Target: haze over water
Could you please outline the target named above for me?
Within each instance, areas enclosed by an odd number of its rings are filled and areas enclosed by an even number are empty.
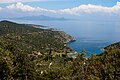
[[[76,38],[76,42],[69,43],[68,46],[74,50],[80,52],[84,49],[85,51],[86,49],[87,55],[88,56],[92,53],[97,54],[101,53],[103,48],[106,46],[116,42],[119,42],[120,40],[120,26],[119,21],[83,21],[79,20],[71,21],[73,20],[63,21],[28,21],[18,20],[20,21],[15,21],[17,22],[35,24],[47,26],[54,28],[57,28],[75,37]]]

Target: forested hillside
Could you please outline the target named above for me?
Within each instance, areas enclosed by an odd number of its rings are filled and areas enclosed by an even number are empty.
[[[1,23],[0,21],[0,80],[120,80],[120,48],[119,43],[112,44],[111,46],[106,47],[104,51],[101,55],[97,56],[93,54],[88,58],[86,58],[86,51],[84,50],[80,53],[75,53],[77,54],[76,58],[68,57],[67,52],[65,53],[61,51],[64,51],[64,47],[66,50],[66,46],[63,47],[64,44],[70,40],[68,40],[68,36],[71,41],[71,37],[58,31],[54,31],[41,29],[35,28],[31,26],[27,26],[23,24],[19,24],[11,22],[6,21],[2,21]],[[60,51],[57,50],[60,50],[61,52],[60,54],[56,54]],[[38,50],[42,51],[41,53],[36,50]],[[42,49],[38,49],[41,48],[42,46]],[[46,49],[49,48],[50,50]],[[56,50],[57,52],[53,51]],[[46,45],[49,44],[51,45]],[[116,46],[118,47],[113,47]]]
[[[65,42],[66,43],[73,39],[72,37],[65,33],[61,31],[54,31],[47,29],[36,28],[31,25],[22,24],[18,24],[13,22],[7,21],[1,21],[0,24],[0,38],[5,40],[11,43],[13,43],[14,46],[18,47],[22,50],[28,51],[29,52],[33,50],[35,50],[45,52],[49,49],[53,49],[52,50],[61,52],[65,49],[70,50],[69,48],[65,46]]]

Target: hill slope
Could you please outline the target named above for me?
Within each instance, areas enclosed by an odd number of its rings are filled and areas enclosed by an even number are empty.
[[[35,28],[29,25],[30,26],[23,24],[19,24],[7,21],[1,21],[0,24],[0,71],[1,75],[0,76],[0,80],[72,80],[120,80],[120,75],[119,77],[120,71],[120,54],[119,43],[113,44],[112,45],[116,47],[110,48],[107,47],[101,56],[95,56],[93,53],[89,58],[85,58],[85,51],[84,51],[80,54],[78,53],[77,57],[73,59],[68,57],[68,56],[60,56],[58,55],[54,56],[51,52],[45,55],[37,56],[34,54],[28,54],[27,52],[35,49],[42,51],[47,51],[47,48],[51,48],[54,50],[60,50],[62,51],[67,48],[64,44],[74,38],[68,35],[63,32],[49,30],[45,29]],[[22,50],[28,51],[26,52],[23,52]]]
[[[53,49],[55,51],[62,51],[67,48],[68,49],[65,45],[64,47],[65,44],[63,43],[66,43],[73,39],[74,38],[65,33],[61,31],[54,31],[47,29],[36,28],[31,25],[21,24],[16,23],[8,21],[1,21],[0,24],[0,35],[1,39],[2,39],[13,44],[14,44],[14,46],[18,47],[22,50],[29,51],[35,50],[40,51],[47,51],[49,49]]]
[[[106,49],[111,48],[115,49],[117,49],[115,48],[120,49],[120,42],[119,42],[112,44],[104,48]]]

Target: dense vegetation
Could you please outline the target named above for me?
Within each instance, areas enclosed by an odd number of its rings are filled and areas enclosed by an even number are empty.
[[[48,48],[49,50],[50,48],[54,50],[54,51],[58,51],[61,52],[65,49],[70,50],[68,47],[64,46],[64,43],[68,42],[72,37],[61,31],[54,31],[47,29],[36,28],[31,25],[23,24],[18,24],[13,22],[5,21],[1,21],[0,24],[0,38],[1,38],[11,43],[13,43],[14,46],[21,48],[21,50],[24,50],[30,52],[33,50],[41,51],[42,52],[46,52]]]
[[[1,34],[0,45],[0,80],[120,80],[120,49],[118,48],[111,48],[115,46],[116,45],[106,47],[105,51],[103,52],[101,56],[96,56],[92,54],[91,55],[89,58],[85,58],[86,54],[87,53],[83,50],[81,54],[79,52],[76,58],[73,58],[69,57],[65,54],[61,56],[58,54],[59,55],[54,55],[56,52],[52,50],[49,50],[45,53],[47,54],[37,54],[39,53],[35,50],[28,54],[28,51],[24,50],[22,50],[22,46],[18,44],[19,46],[15,45],[16,43],[11,40],[15,40],[7,37],[4,37],[5,33],[0,29],[3,34]],[[15,41],[17,41],[16,38]],[[13,34],[16,35],[18,34]],[[27,45],[27,42],[26,43]]]

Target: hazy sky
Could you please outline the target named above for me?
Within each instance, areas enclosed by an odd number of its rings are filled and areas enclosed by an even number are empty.
[[[59,16],[59,15],[62,16],[67,16],[65,15],[73,16],[90,15],[90,16],[93,15],[100,15],[104,16],[108,15],[113,16],[120,16],[120,0],[0,0],[0,16],[3,17],[16,17],[25,16],[40,15],[44,15],[42,14],[52,16],[56,15]]]

